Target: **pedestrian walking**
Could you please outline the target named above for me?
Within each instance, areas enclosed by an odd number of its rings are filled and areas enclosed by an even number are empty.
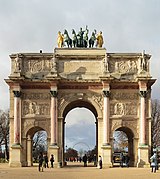
[[[151,157],[150,159],[151,163],[151,168],[153,169],[150,171],[155,173],[157,169],[157,154],[155,152]]]
[[[39,172],[42,171],[43,173],[43,162],[44,160],[43,155],[44,154],[40,153],[38,159],[39,164],[38,167]]]
[[[51,168],[53,168],[54,159],[54,155],[52,153],[51,155],[50,161],[51,165]]]
[[[48,163],[48,158],[47,153],[44,157],[44,162],[45,160],[44,167],[47,168],[45,167],[49,168]]]
[[[100,154],[99,157],[99,169],[102,169],[102,158]]]
[[[83,157],[84,167],[87,167],[87,156],[86,153]]]

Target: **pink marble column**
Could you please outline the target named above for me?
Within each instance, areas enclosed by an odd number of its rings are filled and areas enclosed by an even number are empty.
[[[14,95],[14,144],[20,144],[20,134],[21,136],[20,132],[20,128],[21,120],[20,122],[21,114],[21,102],[20,95],[21,95],[20,91],[13,91]]]
[[[145,137],[146,133],[145,128],[146,115],[145,114],[146,110],[145,109],[145,105],[146,91],[140,91],[140,97],[141,95],[140,102],[140,143],[141,145],[145,145],[146,141]]]
[[[103,119],[103,123],[104,121],[103,126],[103,145],[108,145],[109,143],[109,111],[110,113],[109,108],[110,110],[109,103],[109,93],[110,95],[109,91],[103,91],[104,97],[104,104]]]
[[[50,91],[51,95],[51,145],[57,145],[57,132],[58,134],[57,127],[58,129],[57,122],[57,91]]]

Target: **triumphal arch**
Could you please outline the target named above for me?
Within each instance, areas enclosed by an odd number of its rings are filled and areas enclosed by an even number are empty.
[[[149,159],[151,143],[151,88],[155,81],[151,76],[150,71],[150,55],[143,53],[108,53],[105,48],[101,47],[91,48],[80,48],[82,47],[68,48],[60,47],[55,49],[52,53],[20,53],[10,55],[11,61],[11,71],[8,79],[5,80],[10,88],[10,160],[9,162],[10,166],[32,166],[33,162],[32,157],[32,140],[35,133],[40,130],[46,130],[48,138],[48,155],[54,154],[55,158],[55,167],[60,163],[64,166],[64,133],[65,117],[69,111],[76,107],[84,107],[89,109],[94,115],[96,119],[97,143],[97,155],[101,155],[103,159],[103,167],[111,167],[113,163],[112,154],[113,156],[113,135],[114,131],[119,130],[124,131],[128,137],[128,150],[131,160],[132,166],[143,167],[149,166]]]

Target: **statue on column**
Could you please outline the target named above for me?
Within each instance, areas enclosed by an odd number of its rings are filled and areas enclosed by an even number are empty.
[[[53,55],[53,58],[51,60],[51,74],[55,76],[57,76],[57,60]]]
[[[109,69],[108,60],[107,54],[105,54],[105,57],[103,61],[104,65],[104,74],[109,73]]]
[[[146,51],[143,51],[141,56],[139,58],[139,68],[140,72],[147,72],[148,66],[146,57],[145,52]]]

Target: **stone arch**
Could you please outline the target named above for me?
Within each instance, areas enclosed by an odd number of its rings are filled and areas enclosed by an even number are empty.
[[[102,115],[102,95],[89,95],[81,93],[81,94],[73,94],[69,96],[67,95],[61,96],[61,98],[59,100],[59,117],[64,117],[65,112],[64,114],[65,109],[69,107],[72,103],[76,105],[78,108],[78,103],[76,102],[79,102],[79,107],[82,107],[84,103],[85,104],[84,108],[85,107],[91,110],[96,117],[100,117],[101,119]],[[81,95],[81,97],[79,96]],[[95,111],[97,112],[94,112]]]
[[[132,122],[127,123],[129,122],[123,122],[119,121],[121,122],[115,122],[112,127],[111,132],[111,136],[113,136],[114,131],[115,131],[119,128],[126,128],[131,130],[129,131],[132,131],[134,138],[138,138],[138,135],[136,127],[137,127],[137,123],[136,125],[134,121],[132,125]]]
[[[64,149],[64,140],[65,136],[64,132],[65,128],[65,119],[67,114],[73,109],[79,107],[83,107],[87,109],[92,112],[95,117],[95,123],[96,133],[95,131],[96,144],[95,142],[97,155],[98,157],[98,115],[97,110],[90,101],[82,99],[76,99],[78,100],[73,100],[69,102],[71,103],[66,103],[65,108],[63,110],[61,116],[62,114],[63,123],[62,121],[63,125],[63,126],[61,130],[62,130],[63,135],[61,137],[61,141],[63,141],[61,145],[63,146],[63,151]],[[64,159],[65,158],[61,159],[64,160]]]
[[[130,166],[134,166],[135,160],[135,146],[134,148],[135,144],[134,139],[135,138],[134,133],[134,131],[129,127],[125,125],[126,126],[124,126],[120,125],[122,126],[117,126],[113,132],[112,130],[112,135],[113,137],[113,133],[116,131],[120,131],[124,132],[127,136],[128,140],[128,154],[130,158]]]
[[[26,152],[26,156],[25,160],[26,162],[26,166],[33,166],[33,159],[32,155],[33,149],[33,136],[34,136],[36,132],[41,131],[45,131],[47,134],[47,139],[48,137],[48,132],[49,131],[45,130],[45,128],[38,126],[31,126],[30,124],[30,129],[28,125],[28,129],[27,127],[25,134],[26,136],[27,137],[23,138],[23,142],[26,149],[25,152]]]
[[[39,129],[41,129],[47,132],[47,136],[50,136],[50,130],[47,128],[49,127],[40,123],[38,124],[33,123],[35,122],[25,122],[24,125],[24,130],[22,134],[22,138],[23,136],[25,138],[30,132],[30,131],[34,130],[33,131],[37,131],[35,133],[39,131]],[[33,132],[30,133],[32,134]]]

